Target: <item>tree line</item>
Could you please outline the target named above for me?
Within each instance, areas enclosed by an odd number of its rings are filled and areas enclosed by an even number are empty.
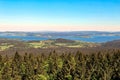
[[[4,57],[0,55],[0,80],[120,80],[120,51],[106,52],[98,52],[91,54],[83,54],[82,52],[78,51],[75,53],[71,53],[67,54],[63,53],[64,54],[59,54],[55,51],[48,53],[47,55],[43,53],[38,55],[31,54],[25,53],[24,55],[20,55],[17,51],[13,57],[8,57],[7,55]]]

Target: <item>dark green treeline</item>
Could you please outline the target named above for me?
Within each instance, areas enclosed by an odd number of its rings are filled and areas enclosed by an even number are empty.
[[[24,53],[26,54],[24,55],[18,55],[21,53],[16,52],[14,56],[12,57],[4,56],[6,57],[0,56],[0,80],[120,80],[120,51],[115,51],[107,53],[108,52],[102,53],[100,52],[92,54],[84,54],[78,51],[77,53],[62,54],[58,54],[54,51],[47,55],[43,54],[39,54],[38,56],[31,54]]]

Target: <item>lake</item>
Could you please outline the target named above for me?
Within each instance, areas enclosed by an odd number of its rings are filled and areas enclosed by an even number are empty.
[[[32,36],[12,36],[8,35],[10,36],[0,36],[0,38],[14,39],[18,39],[26,41],[30,41],[35,40],[35,41],[39,40],[43,40],[54,39],[61,38],[73,40],[76,40],[90,42],[95,42],[100,43],[109,41],[116,40],[120,39],[120,36],[102,36],[98,35],[94,36],[96,35],[89,37],[85,38],[87,37],[72,36],[54,36],[51,38],[46,37]]]

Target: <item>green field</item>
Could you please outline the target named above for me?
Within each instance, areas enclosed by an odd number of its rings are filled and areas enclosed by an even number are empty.
[[[73,42],[75,43],[62,43],[58,42],[60,43],[57,42],[57,43],[53,40],[46,40],[44,41],[35,42],[31,42],[28,44],[32,47],[37,48],[44,48],[57,47],[94,47],[98,45],[98,44],[86,42],[78,41]]]
[[[4,43],[0,45],[0,51],[3,51],[10,48],[11,47],[15,46],[10,44]]]

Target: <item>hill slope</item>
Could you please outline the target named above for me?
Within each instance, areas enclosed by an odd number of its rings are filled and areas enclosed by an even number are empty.
[[[107,47],[116,48],[120,48],[120,40],[113,40],[115,41],[110,41],[102,44],[103,47]]]

